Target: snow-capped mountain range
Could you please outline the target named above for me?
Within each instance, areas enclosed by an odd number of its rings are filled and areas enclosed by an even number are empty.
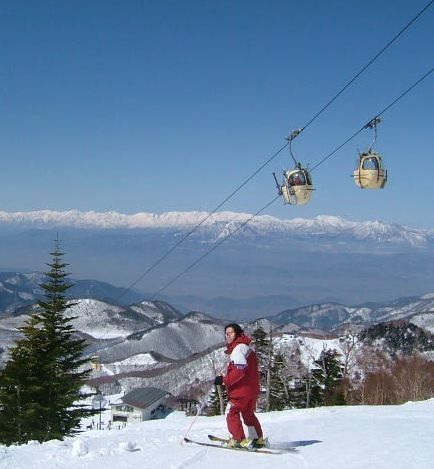
[[[105,212],[88,211],[84,212],[76,210],[60,211],[41,210],[28,212],[8,212],[0,211],[0,226],[20,227],[44,229],[58,227],[85,229],[102,229],[106,230],[133,229],[149,230],[154,229],[189,230],[203,221],[200,232],[209,231],[214,233],[218,239],[234,231],[242,224],[252,218],[251,214],[226,211],[213,213],[195,211],[189,212],[167,212],[160,214],[142,212],[134,214],[124,214],[113,211]],[[294,218],[290,219],[281,219],[267,215],[261,215],[253,218],[248,224],[249,230],[261,235],[276,233],[329,235],[340,235],[344,234],[362,240],[371,239],[379,242],[406,243],[412,246],[419,247],[425,246],[434,239],[434,230],[421,230],[381,221],[367,221],[361,222],[349,221],[337,216],[318,216],[313,219]]]
[[[295,307],[304,304],[332,302],[355,304],[370,301],[384,301],[404,295],[421,295],[434,286],[434,230],[420,230],[380,221],[356,222],[333,216],[319,216],[313,219],[280,219],[266,215],[256,217],[241,229],[237,231],[252,215],[243,213],[219,212],[211,215],[205,212],[170,212],[161,214],[141,213],[131,215],[116,213],[81,212],[76,210],[66,212],[44,211],[7,213],[0,211],[0,271],[39,271],[44,268],[55,232],[59,232],[64,250],[74,278],[97,279],[122,287],[131,284],[196,226],[204,220],[202,225],[136,285],[143,298],[150,297],[165,284],[230,234],[234,233],[209,256],[171,285],[159,298],[170,302],[181,308],[190,306],[201,310],[217,312],[220,317],[236,315],[245,319],[280,312],[275,307]],[[292,299],[290,303],[275,302],[277,296]],[[123,298],[123,303],[131,304],[141,298]],[[100,297],[111,300],[111,294]],[[237,304],[226,299],[238,300]]]

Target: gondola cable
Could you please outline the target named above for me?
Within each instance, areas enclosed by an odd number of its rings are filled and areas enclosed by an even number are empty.
[[[420,78],[412,85],[408,88],[402,93],[392,102],[387,106],[373,118],[378,118],[384,114],[399,101],[407,94],[417,86],[431,74],[434,70],[434,68],[432,68]],[[311,172],[315,170],[320,166],[338,151],[344,146],[348,143],[360,133],[371,123],[373,119],[372,119],[366,124],[365,124],[344,142],[327,155],[325,157],[312,167]]]
[[[345,91],[362,73],[368,69],[377,58],[381,55],[422,15],[434,2],[434,0],[431,0],[426,6],[402,28],[370,61],[331,99],[322,107],[305,126],[300,129],[296,136],[297,136],[301,133],[312,123]]]
[[[127,287],[125,289],[114,301],[117,302],[130,290],[155,268],[165,259],[181,244],[201,226],[229,200],[238,192],[254,177],[273,159],[285,148],[289,145],[286,143],[253,173],[239,186],[230,194],[217,206],[174,245],[164,254],[158,259],[139,277]]]
[[[223,244],[227,240],[250,222],[258,215],[275,202],[280,196],[279,194],[253,215],[239,226],[238,228],[231,232],[217,243],[209,250],[173,278],[151,296],[150,301],[154,300],[158,294],[165,290],[174,283],[181,277],[197,265],[210,254]],[[420,78],[411,86],[402,93],[391,103],[382,110],[375,118],[370,120],[367,124],[364,124],[361,128],[318,163],[313,169],[317,168],[340,149],[348,143],[367,127],[366,126],[372,123],[374,119],[375,119],[382,115],[419,84],[431,74],[434,70],[432,67],[427,73]]]
[[[252,220],[275,202],[280,196],[279,195],[275,197],[258,211],[246,220],[235,229],[229,232],[229,234],[222,238],[210,249],[195,261],[182,271],[176,275],[173,279],[168,282],[150,297],[150,301],[154,300],[158,294],[166,289],[175,282],[182,276],[188,272],[214,251],[224,242],[230,238],[240,230],[246,226]]]
[[[434,2],[434,0],[432,0],[421,10],[393,37],[366,65],[330,100],[314,116],[289,140],[260,166],[235,189],[205,217],[187,233],[164,254],[158,259],[141,275],[124,289],[120,295],[114,300],[117,302],[129,291],[142,280],[164,260],[180,245],[201,226],[228,201],[237,193],[249,182],[266,166],[273,160],[302,132],[310,125],[358,78],[410,27]]]

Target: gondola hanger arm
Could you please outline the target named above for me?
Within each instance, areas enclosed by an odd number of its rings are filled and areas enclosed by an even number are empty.
[[[296,129],[291,132],[291,133],[286,139],[289,143],[289,148],[290,154],[293,160],[296,167],[300,165],[293,154],[292,149],[292,141],[301,133],[302,129]]]

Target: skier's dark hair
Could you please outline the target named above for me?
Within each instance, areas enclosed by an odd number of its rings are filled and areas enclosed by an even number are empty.
[[[236,337],[243,335],[244,331],[243,330],[238,324],[234,323],[230,323],[225,326],[225,333],[228,328],[232,328],[236,334]]]

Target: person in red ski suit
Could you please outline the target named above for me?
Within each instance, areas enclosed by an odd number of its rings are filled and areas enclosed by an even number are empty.
[[[240,416],[240,414],[248,430],[248,438],[255,443],[262,441],[263,434],[261,426],[257,418],[254,413],[256,409],[256,403],[260,389],[260,382],[257,356],[254,350],[251,346],[251,338],[245,335],[239,324],[233,324],[228,324],[225,328],[225,334],[227,346],[225,353],[230,356],[230,361],[228,365],[226,375],[216,377],[214,384],[219,385],[223,384],[226,388],[229,402],[226,411],[226,417],[228,430],[231,435],[233,440],[238,443],[246,441],[245,435]]]

